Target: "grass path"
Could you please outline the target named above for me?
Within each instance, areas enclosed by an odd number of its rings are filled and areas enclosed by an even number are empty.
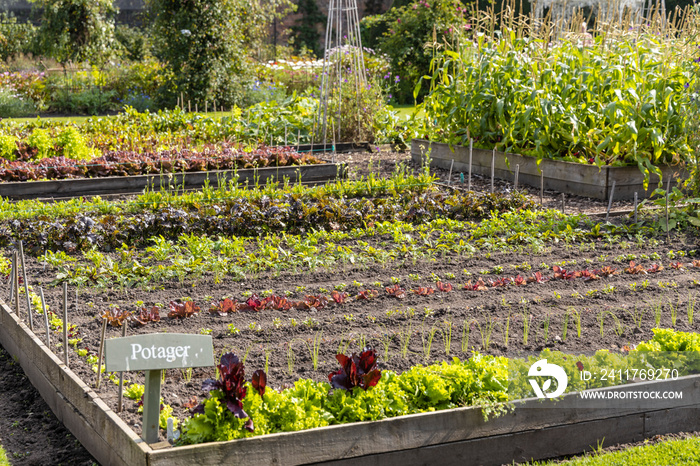
[[[629,465],[642,466],[663,466],[668,465],[681,466],[700,465],[700,438],[694,437],[692,438],[667,440],[651,445],[636,446],[625,450],[603,453],[599,454],[595,453],[561,462],[551,461],[527,463],[527,466],[564,466],[625,466]]]
[[[0,466],[10,466],[10,464],[5,451],[2,447],[1,445],[0,448]]]

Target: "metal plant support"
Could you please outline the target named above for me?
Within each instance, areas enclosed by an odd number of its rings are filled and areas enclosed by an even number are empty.
[[[356,0],[329,0],[328,19],[325,37],[322,78],[321,83],[319,109],[313,139],[322,143],[325,147],[328,140],[328,131],[330,126],[331,137],[334,142],[340,139],[342,130],[341,115],[354,109],[342,108],[344,91],[354,93],[355,105],[355,119],[352,123],[357,124],[358,135],[361,134],[361,127],[360,106],[362,89],[367,83],[362,44],[360,35],[359,16]]]

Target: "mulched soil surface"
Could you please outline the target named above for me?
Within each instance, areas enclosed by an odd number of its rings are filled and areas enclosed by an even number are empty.
[[[651,337],[657,317],[663,327],[698,331],[697,318],[689,323],[688,308],[696,305],[695,280],[700,279],[700,269],[691,267],[688,257],[673,259],[685,263],[684,269],[669,268],[668,250],[687,251],[698,248],[696,239],[677,235],[671,244],[627,243],[550,244],[540,252],[479,252],[478,256],[364,266],[343,266],[329,270],[268,273],[239,282],[226,280],[216,285],[208,275],[195,281],[165,283],[159,291],[82,289],[77,296],[71,291],[68,320],[79,327],[83,341],[79,346],[97,353],[101,324],[98,314],[112,305],[135,312],[137,300],[149,306],[187,296],[202,308],[202,313],[188,319],[168,319],[162,311],[162,321],[128,329],[129,334],[158,332],[183,333],[211,332],[217,356],[231,350],[246,358],[246,373],[268,366],[268,385],[283,386],[303,377],[323,380],[338,367],[334,356],[339,349],[349,354],[370,343],[380,355],[380,368],[400,372],[416,364],[466,357],[473,350],[489,354],[513,356],[532,354],[547,348],[569,352],[590,354],[599,349],[621,351]],[[4,350],[0,354],[0,391],[10,398],[0,408],[0,440],[14,464],[90,464],[93,460],[59,423]],[[241,301],[244,292],[262,293],[268,290],[297,301],[309,294],[330,294],[330,290],[343,285],[351,297],[366,289],[378,290],[378,297],[368,300],[351,299],[339,306],[331,301],[326,308],[283,311],[243,311],[223,316],[208,313],[209,303],[227,296]],[[537,270],[549,278],[556,263],[568,270],[596,269],[610,265],[620,273],[593,281],[563,279],[477,291],[462,290],[467,280],[497,280],[503,277],[530,276]],[[201,381],[216,376],[212,367],[192,371],[168,370],[162,392],[165,402],[173,406],[175,415],[183,420],[189,413],[184,404],[194,397],[202,400]],[[338,154],[336,160],[348,162],[353,179],[373,172],[388,176],[398,163],[406,163],[410,158],[406,153]],[[49,306],[60,309],[61,290],[47,286],[56,275],[32,259],[28,265],[32,285],[43,284]],[[620,256],[658,253],[661,260],[638,260],[647,270],[654,262],[666,266],[662,272],[637,275],[623,273],[629,262]],[[608,205],[599,201],[569,196],[566,211],[604,212]],[[119,415],[140,435],[141,417],[134,402],[125,398],[125,410]],[[96,373],[73,352],[71,367],[87,384],[95,385]],[[106,379],[97,392],[113,410],[117,409],[117,386]],[[453,291],[420,296],[410,290],[436,286],[434,275],[455,286]],[[407,291],[404,300],[389,296],[385,290],[394,278]],[[313,370],[312,351],[315,339],[321,339],[317,370]],[[545,204],[558,205],[561,201],[558,193],[546,193]],[[475,189],[490,190],[490,180],[474,179]],[[128,373],[128,380],[143,383],[143,374]],[[121,336],[121,329],[109,327],[107,338]],[[578,337],[573,310],[580,316],[581,338]],[[498,182],[497,190],[511,190],[509,183]],[[612,209],[629,208],[629,203],[618,203]],[[446,182],[447,172],[438,170],[437,174]],[[524,320],[530,323],[526,342]],[[452,331],[449,345],[445,338],[451,325]],[[539,201],[538,189],[528,193]],[[569,314],[566,336],[563,322]]]

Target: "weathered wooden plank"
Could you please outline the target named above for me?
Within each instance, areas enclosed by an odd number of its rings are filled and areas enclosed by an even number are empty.
[[[90,452],[99,461],[104,464],[145,465],[147,453],[150,449],[144,443],[137,443],[138,437],[119,417],[106,406],[104,402],[71,371],[63,366],[61,362],[3,303],[0,307],[0,342],[13,356],[17,357],[23,369],[57,417]]]
[[[658,175],[651,174],[648,189],[644,191],[643,182],[643,175],[637,167],[610,167],[609,178],[609,187],[614,180],[616,185],[615,190],[614,199],[633,199],[635,191],[640,198],[649,198],[656,188],[661,188],[665,189],[667,180],[670,175],[674,179],[679,178],[683,180],[688,178],[689,172],[680,167],[661,167],[663,183],[661,185]]]
[[[640,414],[575,424],[563,427],[559,426],[533,431],[528,431],[450,443],[427,447],[325,462],[324,465],[363,466],[375,465],[380,466],[402,466],[408,464],[439,464],[460,466],[497,465],[549,458],[580,453],[595,449],[600,441],[606,446],[642,440],[644,432],[644,417]]]
[[[651,437],[676,432],[694,432],[700,430],[700,407],[681,407],[658,411],[649,412],[645,414],[645,437]],[[673,430],[669,430],[669,426],[672,426]]]
[[[406,416],[378,421],[335,426],[294,433],[274,434],[262,437],[154,452],[150,455],[151,465],[182,466],[206,459],[206,464],[214,464],[244,462],[246,458],[254,457],[266,464],[305,464],[429,447],[472,439],[560,427],[575,426],[583,423],[634,415],[641,419],[650,408],[639,407],[635,400],[617,400],[609,405],[589,409],[590,401],[580,399],[576,394],[564,396],[555,406],[542,404],[537,400],[518,401],[515,412],[485,422],[479,408],[465,408]],[[598,389],[604,391],[659,390],[675,390],[684,392],[684,399],[678,402],[678,407],[700,407],[700,392],[696,387],[700,382],[700,376],[689,376],[673,381],[648,382],[627,386]],[[543,441],[545,446],[557,438]]]
[[[147,187],[156,190],[170,186],[190,188],[199,188],[207,182],[214,187],[227,183],[236,177],[239,184],[265,184],[270,180],[282,181],[286,178],[293,182],[317,182],[347,176],[345,164],[325,163],[321,164],[234,170],[219,170],[204,172],[198,172],[111,177],[23,182],[0,182],[0,196],[11,198],[50,197],[62,197],[80,195],[139,192]]]

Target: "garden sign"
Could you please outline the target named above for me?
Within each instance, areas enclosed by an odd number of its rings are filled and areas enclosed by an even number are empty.
[[[105,369],[109,372],[115,372],[141,370],[146,370],[143,409],[143,429],[142,438],[148,443],[156,443],[158,439],[158,432],[160,408],[161,370],[166,369],[214,366],[212,339],[210,335],[200,335],[163,333],[142,335],[110,339],[105,342]]]

